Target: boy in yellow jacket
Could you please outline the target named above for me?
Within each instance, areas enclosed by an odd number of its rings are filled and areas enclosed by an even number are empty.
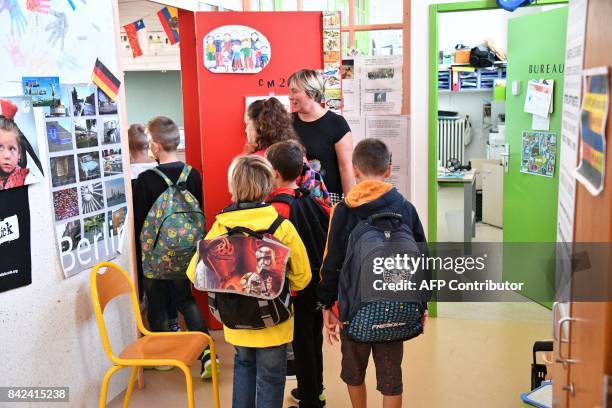
[[[280,324],[259,330],[233,329],[224,326],[225,340],[236,347],[233,387],[233,408],[251,407],[282,408],[286,370],[286,347],[293,339],[293,329],[294,321],[292,316]],[[262,204],[271,191],[274,172],[271,166],[265,159],[255,156],[244,156],[235,159],[230,167],[228,175],[229,189],[232,195],[233,204],[218,215],[214,224],[205,239],[209,240],[226,233],[230,228],[243,227],[256,231],[266,231],[279,216],[273,206]],[[284,220],[272,235],[291,250],[287,271],[291,290],[301,290],[307,286],[312,277],[308,258],[305,247],[291,222]],[[197,254],[192,260],[187,272],[188,276],[193,282],[198,261]]]

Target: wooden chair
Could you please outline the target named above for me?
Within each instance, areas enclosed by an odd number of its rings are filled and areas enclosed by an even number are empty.
[[[185,375],[187,390],[188,408],[194,408],[194,396],[192,376],[189,367],[193,363],[206,347],[210,346],[212,369],[212,381],[214,397],[214,407],[219,408],[219,395],[215,346],[212,338],[203,332],[151,332],[144,327],[140,313],[138,300],[134,286],[126,271],[114,263],[106,262],[101,262],[92,269],[90,278],[92,302],[105,353],[114,364],[106,373],[103,380],[99,401],[99,408],[105,407],[109,380],[114,373],[126,367],[132,367],[128,385],[122,406],[127,408],[133,390],[136,377],[139,367],[148,366],[174,366],[180,368]],[[119,355],[115,355],[110,344],[103,316],[104,309],[111,300],[123,294],[129,294],[138,329],[143,336],[126,347]]]

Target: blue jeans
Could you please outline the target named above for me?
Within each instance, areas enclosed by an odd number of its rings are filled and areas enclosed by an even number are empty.
[[[286,376],[286,362],[287,344],[275,347],[257,348],[236,346],[236,352],[234,366],[233,393],[233,408],[282,408]]]

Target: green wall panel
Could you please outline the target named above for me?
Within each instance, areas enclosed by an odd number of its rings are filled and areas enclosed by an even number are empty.
[[[514,81],[520,81],[520,94],[515,96],[508,92],[506,98],[506,141],[509,145],[509,170],[504,177],[504,191],[503,230],[504,242],[556,242],[558,175],[561,140],[560,136],[563,96],[563,79],[567,15],[567,6],[509,20],[507,85],[510,90]],[[557,133],[557,154],[554,177],[547,177],[520,172],[521,158],[522,132],[532,130],[532,115],[523,111],[529,79],[554,79],[554,89],[553,112],[550,119],[550,132]],[[541,245],[542,252],[547,251],[552,253],[514,253],[509,246],[504,252],[504,278],[516,282],[526,282],[525,289],[520,293],[534,300],[552,299],[554,292],[554,262],[542,263],[541,258],[554,259],[554,247]]]
[[[149,120],[155,116],[162,115],[172,118],[179,126],[183,126],[182,90],[181,86],[180,71],[168,71],[164,72],[156,71],[125,71],[125,82],[126,104],[128,120],[128,124],[137,123],[146,124]]]

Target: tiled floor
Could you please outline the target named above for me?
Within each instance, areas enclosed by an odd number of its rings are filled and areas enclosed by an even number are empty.
[[[518,395],[529,388],[531,348],[535,340],[550,338],[550,312],[537,304],[524,302],[520,303],[475,304],[439,303],[439,317],[429,319],[425,334],[405,344],[405,352],[403,361],[404,407],[446,408],[479,407],[523,407]],[[134,391],[130,407],[185,407],[184,379],[178,369],[171,372],[145,371],[146,388]],[[340,364],[340,351],[338,345],[332,346],[324,345],[326,395],[329,408],[350,406],[345,386],[339,378]],[[221,403],[223,407],[231,407],[233,348],[223,341],[221,331],[214,334],[217,341],[222,367],[220,382]],[[212,407],[210,382],[201,382],[197,377],[199,367],[193,366],[196,391],[196,407]],[[381,397],[375,390],[375,372],[369,369],[367,379],[369,407],[382,407]],[[120,407],[122,394],[110,403],[109,407]],[[287,396],[289,388],[295,387],[295,381],[287,381]],[[292,403],[287,397],[285,407]]]

